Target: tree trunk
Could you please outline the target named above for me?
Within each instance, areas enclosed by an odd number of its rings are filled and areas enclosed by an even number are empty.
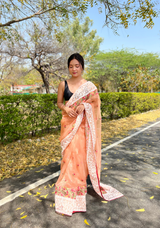
[[[38,70],[42,77],[43,82],[45,86],[46,92],[48,95],[50,93],[49,86],[49,77],[46,72],[46,78],[44,72],[43,73],[42,69],[40,69]]]

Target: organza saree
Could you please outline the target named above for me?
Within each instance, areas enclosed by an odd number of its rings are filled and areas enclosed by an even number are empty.
[[[96,87],[92,82],[88,81],[80,86],[76,92],[74,93],[66,104],[66,106],[71,108],[75,110],[79,104],[84,104],[84,111],[75,118],[70,117],[64,112],[62,112],[61,129],[61,134],[60,139],[62,150],[61,172],[59,177],[56,183],[55,196],[55,208],[56,212],[67,215],[71,216],[75,212],[86,212],[86,201],[87,185],[86,180],[89,173],[91,181],[94,189],[104,200],[110,201],[123,196],[119,191],[110,186],[100,183],[101,157],[101,124],[100,101],[99,95]]]

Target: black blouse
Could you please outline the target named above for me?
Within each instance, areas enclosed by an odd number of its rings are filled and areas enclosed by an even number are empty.
[[[68,101],[73,94],[69,89],[67,81],[65,79],[65,86],[64,93],[64,97],[65,101]]]

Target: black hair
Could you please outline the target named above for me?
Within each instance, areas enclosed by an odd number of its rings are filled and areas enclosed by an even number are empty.
[[[69,69],[69,65],[72,60],[75,59],[82,65],[82,69],[84,70],[84,60],[82,56],[78,53],[75,53],[71,55],[68,59],[68,67]]]

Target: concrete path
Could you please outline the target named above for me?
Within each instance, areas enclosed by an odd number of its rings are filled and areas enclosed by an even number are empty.
[[[124,194],[122,198],[106,203],[94,192],[92,186],[88,186],[87,203],[87,213],[75,213],[72,217],[62,216],[55,213],[54,206],[54,184],[58,177],[56,177],[48,181],[45,178],[54,173],[56,174],[59,169],[59,163],[52,164],[46,167],[40,167],[26,173],[19,177],[14,177],[0,182],[0,203],[4,202],[0,209],[0,228],[64,228],[83,228],[87,227],[100,228],[160,228],[160,123],[155,125],[140,133],[109,149],[102,149],[102,163],[101,182],[110,185],[114,187]],[[41,180],[46,182],[30,190],[7,203],[5,203],[6,196],[13,196],[12,193],[17,194],[17,190],[24,189],[29,185]],[[159,121],[159,118],[154,122],[148,123],[140,128],[130,131],[129,134],[131,136],[135,133]],[[112,140],[112,143],[118,142],[119,138]]]

